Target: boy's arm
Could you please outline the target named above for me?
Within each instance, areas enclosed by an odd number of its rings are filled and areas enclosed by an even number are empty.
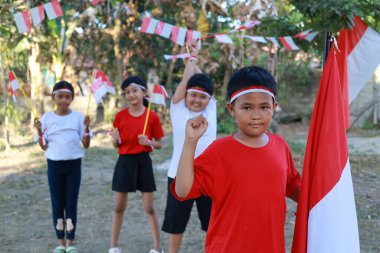
[[[182,79],[180,83],[176,89],[172,99],[173,103],[175,104],[179,102],[185,97],[186,93],[186,87],[189,80],[195,73],[202,73],[197,71],[200,69],[196,66],[197,57],[198,53],[198,49],[192,45],[192,51],[190,59],[187,60]]]
[[[190,191],[192,187],[194,180],[194,169],[193,164],[195,151],[197,143],[199,139],[205,132],[208,124],[206,119],[203,115],[199,115],[195,117],[190,119],[189,119],[186,125],[186,134],[183,148],[179,162],[178,167],[176,178],[175,191],[179,198],[186,198]]]
[[[90,135],[90,131],[89,127],[90,123],[90,119],[87,115],[84,120],[84,124],[85,128],[84,133],[82,140],[83,147],[86,149],[90,146],[90,139],[91,141]]]
[[[39,118],[35,118],[34,121],[34,126],[37,130],[37,133],[39,137],[38,140],[39,145],[41,148],[41,149],[45,151],[47,148],[47,144],[45,140],[44,139],[43,132],[41,128],[41,122]]]

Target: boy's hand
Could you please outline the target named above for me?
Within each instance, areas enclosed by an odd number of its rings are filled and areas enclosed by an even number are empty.
[[[121,141],[121,140],[119,132],[117,128],[113,129],[111,132],[110,130],[110,134],[114,142],[118,142],[120,145]]]
[[[147,136],[145,135],[138,135],[139,140],[139,144],[145,146],[151,146],[150,142]]]
[[[41,123],[39,119],[40,118],[35,118],[34,121],[34,126],[37,130],[39,135],[43,134],[42,133],[41,127]]]
[[[91,120],[90,122],[90,120],[89,116],[86,116],[84,120],[84,124],[86,128],[89,128]]]
[[[197,116],[192,118],[187,121],[186,128],[186,138],[188,139],[192,139],[197,140],[206,132],[208,124],[207,120],[203,115],[199,115]]]

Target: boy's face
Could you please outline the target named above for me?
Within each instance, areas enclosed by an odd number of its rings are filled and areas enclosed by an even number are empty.
[[[59,92],[53,95],[53,97],[52,97],[54,102],[57,106],[57,109],[61,111],[65,111],[69,110],[70,105],[73,100],[73,96],[71,93],[62,91],[63,92]]]
[[[195,112],[200,112],[204,110],[208,104],[209,101],[211,97],[206,95],[202,93],[196,92],[190,91],[192,92],[187,92],[185,98],[185,103],[188,109]]]
[[[234,118],[239,128],[241,133],[249,137],[259,137],[267,131],[270,125],[274,110],[278,104],[273,102],[273,97],[268,94],[260,92],[251,92],[253,93],[248,93],[241,96],[236,99],[233,104],[228,104],[228,108],[231,114]]]

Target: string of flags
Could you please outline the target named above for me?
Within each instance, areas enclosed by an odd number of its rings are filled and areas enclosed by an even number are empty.
[[[199,49],[201,45],[201,40],[213,38],[220,43],[228,43],[232,45],[233,41],[229,35],[230,34],[249,29],[261,24],[260,21],[254,20],[248,21],[236,28],[223,33],[212,34],[202,38],[200,31],[195,31],[169,24],[151,17],[145,16],[142,21],[140,32],[151,34],[156,34],[162,37],[169,39],[173,42],[183,47],[185,43],[190,44],[196,41],[198,44]],[[278,36],[279,42],[276,37],[255,36],[241,35],[237,35],[241,37],[249,39],[255,42],[264,43],[268,43],[268,41],[278,46],[280,46],[279,40],[286,50],[299,50],[299,48],[294,41],[293,38],[304,40],[311,42],[319,33],[318,31],[313,31],[310,29],[299,33],[294,36]],[[185,54],[179,54],[177,55],[164,55],[165,59],[169,60],[169,59],[173,60],[182,58],[186,58]]]
[[[32,22],[34,27],[38,25],[45,19],[45,11],[49,21],[57,18],[63,16],[63,11],[61,6],[58,0],[52,0],[52,1],[38,6],[25,11],[13,14],[16,25],[18,29],[19,33],[31,32]]]

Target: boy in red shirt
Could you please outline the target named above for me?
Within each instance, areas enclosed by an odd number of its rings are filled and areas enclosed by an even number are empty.
[[[277,90],[277,85],[271,74],[264,69],[252,66],[243,68],[233,74],[228,84],[227,93],[230,101],[228,108],[238,127],[238,131],[232,135],[215,141],[194,161],[194,153],[197,142],[207,128],[207,120],[201,115],[190,119],[187,123],[185,140],[176,178],[171,187],[172,192],[179,199],[190,199],[205,195],[210,197],[213,203],[205,248],[206,253],[239,252],[251,252],[278,253],[285,252],[284,228],[286,213],[286,207],[285,196],[297,201],[299,192],[300,176],[294,166],[290,149],[282,137],[268,132],[273,113],[277,105],[275,98]]]

